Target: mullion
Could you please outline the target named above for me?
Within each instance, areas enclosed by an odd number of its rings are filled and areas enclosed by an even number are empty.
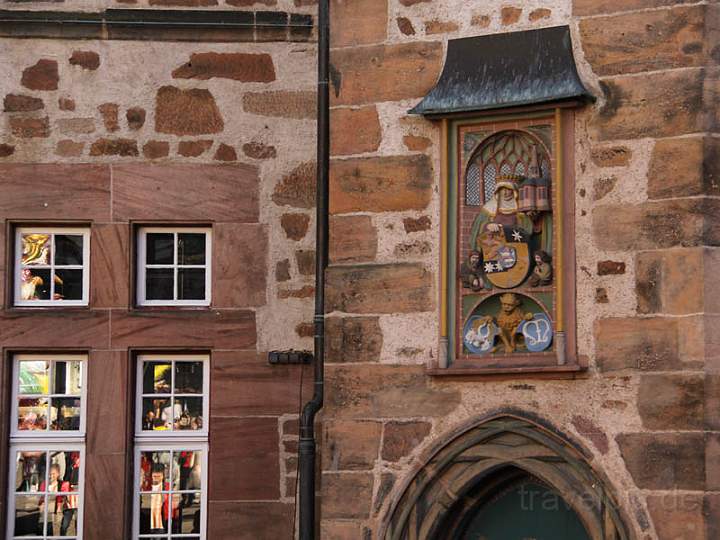
[[[178,301],[178,251],[179,247],[178,238],[178,232],[173,232],[173,287],[174,301]],[[174,367],[173,368],[173,378],[174,376]]]
[[[51,241],[50,264],[51,265],[50,272],[50,286],[51,284],[50,293],[50,301],[55,301],[55,282],[54,278],[55,274],[55,255],[56,257],[55,248],[55,233],[51,233]]]

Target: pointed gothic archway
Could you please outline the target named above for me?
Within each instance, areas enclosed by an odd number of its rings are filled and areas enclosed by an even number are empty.
[[[624,523],[617,503],[605,484],[588,463],[587,454],[558,432],[524,416],[514,413],[494,416],[463,431],[434,453],[408,484],[400,497],[392,507],[380,537],[386,540],[460,540],[480,537],[482,531],[493,529],[492,521],[502,512],[507,520],[518,526],[517,530],[538,529],[540,523],[562,523],[572,540],[597,540],[633,540],[634,536]],[[550,530],[548,537],[540,530],[534,537],[560,539],[561,535]],[[519,500],[529,489],[541,497]],[[558,513],[541,516],[537,512],[557,507]]]

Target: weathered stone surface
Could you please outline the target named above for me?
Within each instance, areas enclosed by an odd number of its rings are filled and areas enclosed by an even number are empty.
[[[382,431],[382,424],[378,422],[349,420],[335,420],[324,424],[323,446],[323,471],[352,470],[372,470],[377,459]]]
[[[315,287],[307,285],[297,289],[289,289],[279,290],[277,295],[279,299],[298,298],[310,298],[314,295],[315,291]]]
[[[302,338],[310,338],[314,336],[314,327],[313,323],[300,322],[295,327],[295,331],[298,336]]]
[[[477,26],[481,28],[485,28],[490,25],[491,19],[488,15],[478,14],[472,16],[471,21],[471,26]]]
[[[311,208],[315,206],[316,190],[316,168],[314,162],[306,162],[299,165],[286,175],[284,175],[280,183],[276,185],[271,199],[278,205],[285,205],[300,208]]]
[[[277,5],[277,0],[226,0],[226,4],[238,7],[250,7],[257,4],[268,6],[273,6]]]
[[[649,8],[661,7],[684,3],[688,0],[624,0],[622,3],[615,0],[574,0],[573,5],[573,14],[579,16],[605,14]]]
[[[702,66],[704,61],[703,46],[704,23],[706,6],[692,6],[665,10],[647,11],[608,17],[593,17],[580,21],[580,34],[586,57],[596,74],[603,76],[686,67]]]
[[[285,504],[278,502],[253,502],[219,501],[211,500],[208,505],[208,537],[213,538],[233,538],[233,540],[257,540],[257,532],[261,530],[266,537],[277,539],[293,537],[293,515],[294,509],[292,504]]]
[[[289,259],[284,259],[277,262],[275,271],[276,281],[281,282],[287,281],[291,279],[290,270],[290,263]]]
[[[8,157],[12,155],[14,153],[15,147],[11,145],[4,143],[0,144],[0,158]]]
[[[30,96],[14,94],[7,94],[3,101],[3,108],[4,112],[24,112],[41,110],[45,107],[42,99]]]
[[[332,61],[334,69],[339,73],[339,88],[335,88],[335,92],[331,92],[331,103],[338,105],[355,105],[386,101],[393,101],[424,96],[435,83],[440,72],[443,60],[442,45],[438,42],[418,42],[405,44],[385,45],[346,49],[334,51]]]
[[[48,117],[37,118],[15,117],[10,117],[9,119],[10,129],[13,136],[21,138],[45,138],[50,136],[50,129]]]
[[[30,348],[68,348],[72,347],[85,348],[106,348],[108,341],[109,315],[108,311],[94,310],[69,312],[53,311],[33,312],[4,311],[0,316],[0,337],[5,347]]]
[[[501,9],[501,21],[504,26],[510,25],[518,22],[522,14],[522,10],[523,9],[511,6],[506,6]]]
[[[702,105],[703,71],[685,70],[649,73],[642,77],[620,77],[600,82],[607,100],[593,121],[593,129],[600,140],[627,139],[674,136],[703,130]]]
[[[432,246],[428,241],[420,240],[415,240],[408,242],[403,242],[394,246],[393,253],[400,258],[411,258],[429,254],[432,250]]]
[[[424,27],[426,35],[430,35],[448,33],[456,32],[459,28],[458,24],[454,22],[450,21],[443,21],[435,19],[436,20],[426,21]]]
[[[426,150],[432,145],[432,141],[429,138],[425,137],[411,135],[407,135],[403,137],[403,142],[407,149],[411,151],[419,151],[421,152]]]
[[[64,97],[60,97],[58,100],[58,105],[60,110],[65,111],[75,111],[76,107],[76,103],[73,99]]]
[[[638,398],[638,408],[644,427],[653,430],[702,430],[704,426],[704,375],[686,374],[646,374],[641,377]]]
[[[93,51],[81,51],[75,50],[72,54],[69,60],[70,64],[89,70],[97,70],[100,65],[100,59],[99,54]]]
[[[374,260],[377,253],[378,239],[377,231],[373,225],[370,216],[331,216],[330,221],[330,231],[329,258],[332,263],[365,262]]]
[[[632,151],[625,146],[611,146],[609,147],[596,147],[591,150],[590,157],[594,164],[600,167],[622,167],[628,165],[632,156]]]
[[[315,250],[299,250],[295,252],[296,263],[298,268],[298,271],[301,275],[308,276],[314,275],[315,271],[315,258],[316,254]]]
[[[416,422],[390,422],[386,424],[384,428],[382,454],[382,459],[391,462],[397,461],[407,456],[420,445],[429,434],[432,426],[429,422],[418,421]]]
[[[167,157],[169,153],[169,143],[165,141],[149,141],[143,145],[143,156],[149,159],[158,159],[163,157]]]
[[[675,199],[631,205],[610,205],[596,206],[593,211],[593,233],[598,248],[607,251],[658,249],[674,247],[689,247],[701,245],[715,246],[720,244],[720,203],[713,199]]]
[[[123,540],[126,520],[126,499],[121,492],[133,488],[128,478],[126,466],[125,450],[121,452],[93,452],[88,449],[85,455],[85,477],[94,480],[85,482],[83,497],[83,511],[94,517],[83,524],[83,536],[90,538],[102,538],[106,540]],[[113,485],[116,489],[106,489]],[[123,417],[114,417],[116,421]],[[90,428],[87,435],[90,436]]]
[[[408,217],[403,219],[403,224],[404,228],[407,233],[421,232],[422,231],[429,230],[431,226],[431,220],[429,216],[424,215],[417,218]]]
[[[380,358],[383,341],[383,335],[377,317],[341,317],[333,316],[326,319],[325,334],[327,351],[326,361],[346,363],[377,362]]]
[[[424,155],[396,156],[372,158],[359,158],[343,160],[332,160],[330,170],[330,214],[337,214],[366,211],[371,212],[414,210],[421,210],[427,207],[432,197],[432,167],[430,159]]]
[[[323,508],[323,519],[331,518],[346,519],[357,519],[369,517],[371,506],[373,486],[373,474],[357,472],[351,473],[323,472],[321,481]]]
[[[114,219],[118,221],[135,220],[181,220],[206,222],[209,218],[219,222],[257,222],[259,213],[258,190],[258,171],[256,167],[244,164],[220,165],[186,164],[160,165],[128,163],[113,165],[114,201]],[[195,181],[200,177],[204,179],[202,183]]]
[[[415,5],[419,3],[430,2],[433,0],[399,0],[400,4],[407,7]]]
[[[615,175],[610,177],[602,177],[594,180],[593,185],[593,200],[597,201],[603,198],[611,192],[612,192],[618,182],[618,178]]]
[[[435,387],[425,374],[425,366],[394,366],[376,365],[370,370],[365,366],[355,366],[351,364],[327,364],[328,379],[334,382],[326,388],[327,408],[324,412],[330,416],[335,411],[340,411],[343,418],[365,418],[370,417],[405,418],[410,410],[416,416],[443,417],[453,411],[461,401],[459,388]]]
[[[263,116],[289,118],[292,119],[309,119],[315,117],[316,109],[316,93],[308,91],[269,91],[265,92],[246,93],[243,97],[243,108],[245,112]]]
[[[604,260],[602,261],[598,261],[597,266],[597,274],[601,276],[604,275],[621,275],[625,273],[626,267],[625,262],[608,260]]]
[[[342,47],[373,44],[385,41],[387,36],[388,0],[357,0],[350,2],[339,0],[334,0],[331,4],[330,14],[331,18],[330,23],[332,29],[331,38],[331,47]]]
[[[255,159],[271,159],[277,157],[277,152],[274,146],[265,144],[265,143],[253,141],[249,143],[245,143],[242,147],[244,154],[249,157]]]
[[[128,255],[130,247],[130,234],[128,226],[124,224],[97,223],[93,226],[90,258],[91,268],[90,291],[92,306],[102,308],[114,308],[127,307],[130,300],[129,282],[127,277],[130,273],[130,261]]]
[[[228,162],[237,161],[237,154],[235,148],[231,146],[224,143],[220,143],[217,148],[213,159],[217,161],[221,161]]]
[[[396,23],[401,33],[405,35],[415,35],[415,30],[409,18],[403,17],[396,17]]]
[[[666,493],[659,495],[648,495],[647,500],[647,505],[659,540],[710,540],[716,536],[705,536],[705,521],[703,509],[703,500],[702,495],[690,493],[679,494],[671,493]]]
[[[369,106],[356,109],[340,108],[332,110],[330,128],[331,155],[336,156],[372,152],[378,149],[382,138],[382,132],[379,121],[377,110],[375,106]]]
[[[638,488],[646,489],[671,490],[675,489],[694,490],[703,490],[705,483],[705,446],[703,433],[634,433],[622,434],[616,437],[623,458]]]
[[[213,229],[213,243],[219,247],[213,250],[213,305],[217,307],[241,307],[260,306],[266,303],[266,283],[268,272],[266,265],[266,256],[268,249],[267,226],[256,224],[217,223]]]
[[[46,91],[57,90],[59,79],[58,65],[55,60],[41,59],[35,64],[23,70],[21,80],[22,86],[32,90]]]
[[[196,157],[200,156],[208,150],[209,150],[213,143],[213,140],[193,140],[191,141],[180,141],[178,144],[178,154],[185,157]]]
[[[396,480],[395,474],[383,472],[380,476],[380,483],[377,489],[375,499],[373,505],[373,509],[374,513],[378,513],[382,508],[385,501],[392,490]]]
[[[208,483],[209,499],[214,500],[270,500],[279,498],[279,483],[266,481],[270,478],[277,478],[279,474],[279,440],[277,418],[238,418],[215,416],[210,423],[210,444],[213,448],[213,465],[210,469]],[[234,481],[226,481],[230,477]]]
[[[357,521],[333,520],[324,519],[321,524],[321,537],[325,540],[351,540],[364,538],[363,533],[364,528],[361,522]]]
[[[708,195],[720,195],[720,143],[714,138],[693,137],[687,138],[658,140],[654,146],[648,173],[648,197],[652,199],[659,199],[707,194]]]
[[[680,248],[671,250],[655,251],[646,251],[638,253],[636,261],[636,288],[638,299],[638,312],[643,314],[656,313],[674,314],[678,315],[696,313],[704,311],[704,269],[705,253],[703,248]]]
[[[408,263],[365,266],[330,267],[327,276],[327,304],[330,311],[336,310],[351,313],[405,313],[431,310],[434,306],[432,274],[420,264],[412,264]]]
[[[203,7],[214,6],[218,5],[217,0],[150,0],[149,2],[151,6],[166,6],[189,7]]]
[[[119,124],[119,106],[114,103],[105,103],[98,106],[98,110],[102,116],[104,125],[107,131],[111,132],[118,131],[120,127]]]
[[[137,146],[137,141],[130,139],[122,138],[114,139],[100,138],[91,145],[90,152],[90,156],[101,156],[99,155],[116,156],[131,157],[138,156],[139,152]]]
[[[266,53],[259,54],[237,53],[222,53],[208,52],[206,53],[193,53],[189,61],[176,69],[172,73],[172,78],[206,80],[214,78],[229,79],[244,82],[259,82],[266,83],[274,81],[276,77],[272,56]]]
[[[528,18],[530,22],[535,22],[539,20],[546,19],[550,17],[552,13],[551,9],[543,8],[538,8],[530,12]]]
[[[210,90],[197,88],[185,90],[170,86],[163,86],[158,90],[156,98],[155,125],[155,130],[160,133],[167,133],[177,135],[199,135],[221,132],[224,128],[224,121]]]
[[[56,129],[62,133],[72,135],[93,133],[95,130],[95,120],[92,118],[63,118],[56,120],[54,124]]]
[[[141,107],[130,107],[126,112],[126,119],[129,129],[134,130],[138,130],[142,128],[145,122],[146,118],[146,111]]]
[[[604,431],[591,420],[585,417],[576,414],[572,419],[572,424],[582,436],[590,440],[595,447],[599,451],[604,455],[609,451],[609,442],[607,436]]]
[[[609,303],[609,300],[606,289],[601,287],[597,287],[595,293],[595,302],[598,303]]]
[[[601,371],[611,371],[620,369],[663,370],[682,369],[678,346],[678,329],[677,320],[670,318],[610,318],[597,320],[595,324],[596,348],[596,358]]]
[[[287,237],[292,240],[298,241],[304,238],[307,233],[309,225],[310,217],[309,215],[300,213],[290,213],[281,215],[281,226]]]
[[[76,142],[68,139],[64,139],[57,142],[55,150],[55,154],[62,157],[77,157],[81,156],[85,144],[82,142]]]

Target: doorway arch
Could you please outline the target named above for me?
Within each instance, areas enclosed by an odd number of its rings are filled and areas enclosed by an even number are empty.
[[[515,413],[498,415],[476,424],[463,431],[435,452],[414,476],[392,508],[380,537],[386,540],[465,540],[473,529],[480,531],[492,522],[493,505],[501,504],[508,508],[514,493],[523,486],[532,486],[542,494],[555,496],[559,513],[553,518],[565,520],[569,530],[583,530],[588,540],[634,540],[632,534],[625,526],[615,499],[589,464],[588,455],[555,430],[527,417]],[[510,536],[503,538],[488,538],[488,540],[511,540]],[[578,529],[572,522],[574,518],[582,526]],[[532,521],[532,516],[525,513],[524,517]],[[585,540],[578,535],[571,540]]]

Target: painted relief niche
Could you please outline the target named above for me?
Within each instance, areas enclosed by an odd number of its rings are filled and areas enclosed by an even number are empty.
[[[570,376],[581,369],[576,356],[574,208],[574,111],[592,98],[579,79],[574,62],[568,26],[450,40],[443,74],[430,92],[411,112],[439,122],[442,131],[441,204],[442,241],[439,358],[430,368],[433,374],[545,372]]]

